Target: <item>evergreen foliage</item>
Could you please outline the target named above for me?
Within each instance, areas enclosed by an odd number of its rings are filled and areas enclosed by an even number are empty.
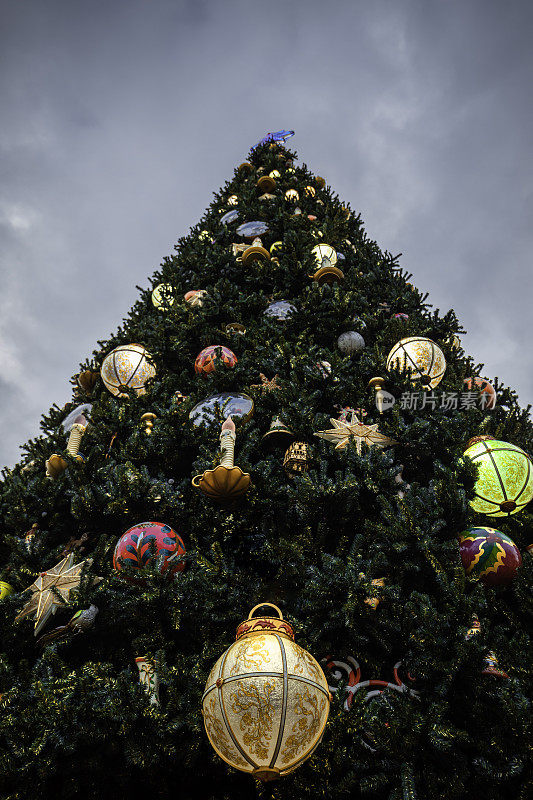
[[[477,517],[468,505],[477,469],[460,458],[470,437],[483,432],[533,451],[533,429],[514,392],[496,383],[499,404],[492,412],[481,408],[404,410],[398,405],[379,416],[368,380],[384,373],[387,354],[398,339],[415,334],[431,338],[444,350],[448,366],[438,391],[463,391],[463,379],[482,369],[451,341],[460,328],[454,313],[434,312],[392,256],[367,237],[360,218],[302,165],[290,170],[295,154],[281,145],[267,143],[250,152],[251,174],[239,169],[217,194],[201,221],[162,263],[117,332],[101,342],[81,369],[99,369],[105,355],[121,343],[142,342],[158,368],[145,396],[113,397],[99,380],[89,396],[73,381],[72,402],[63,409],[55,406],[42,418],[42,435],[24,445],[21,463],[3,473],[1,492],[0,577],[16,590],[0,602],[0,796],[3,800],[149,797],[215,800],[316,798],[526,800],[533,788],[528,740],[531,652],[531,586],[533,559],[529,553],[511,586],[488,588],[464,576],[456,535],[474,523],[501,528],[524,552],[531,538],[531,509],[498,521]],[[344,681],[337,685],[324,738],[312,758],[287,778],[264,786],[225,765],[212,750],[202,725],[201,697],[209,670],[233,639],[235,626],[261,601],[276,602],[295,629],[297,641],[317,659],[356,657],[365,679],[391,680],[395,663],[414,679],[418,697],[387,690],[367,701],[360,691],[346,711]],[[220,422],[193,427],[188,415],[195,402],[220,391],[243,391],[255,397],[255,415],[237,429],[236,463],[252,477],[252,489],[233,507],[217,506],[192,487],[191,478],[218,463]],[[75,560],[93,559],[73,604],[53,617],[53,626],[67,622],[76,608],[99,607],[93,629],[37,648],[31,619],[14,622],[38,573],[59,562],[68,543],[85,535]],[[112,552],[121,533],[142,519],[166,522],[184,538],[186,569],[170,582],[149,565],[144,586],[130,583],[112,570]],[[358,456],[354,442],[341,452],[314,436],[344,406],[367,409],[367,421],[399,443],[385,451],[365,447]],[[260,439],[277,415],[300,439],[312,445],[313,460],[308,473],[288,481],[282,465],[283,451],[266,452]],[[231,252],[240,222],[266,220],[265,247],[282,240],[275,260],[242,265]],[[78,403],[93,402],[92,418],[82,441],[83,463],[69,456],[60,422]],[[344,283],[320,286],[308,277],[317,269],[311,248],[322,241],[343,253]],[[237,354],[237,366],[199,377],[192,367],[202,347],[225,344]],[[157,661],[162,705],[152,706],[139,683],[134,658],[143,654]],[[359,355],[343,356],[336,347],[339,334],[352,328],[363,334],[367,346]],[[161,282],[172,285],[176,301],[165,313],[152,306],[151,290]],[[268,303],[280,299],[290,300],[298,311],[284,323],[263,315]],[[279,170],[274,200],[259,200],[257,177]],[[44,462],[53,452],[62,454],[69,466],[55,481],[45,477]],[[488,649],[494,651],[509,680],[481,674]],[[386,388],[396,396],[414,390],[407,376],[393,370]],[[279,376],[280,389],[265,393],[253,388],[261,373]],[[220,224],[231,194],[238,195],[239,222]],[[207,289],[204,306],[194,309],[181,298],[190,289]],[[364,602],[373,590],[371,579],[386,576],[375,610]],[[140,418],[147,410],[158,415],[148,437]],[[225,334],[226,322],[244,323],[246,335]],[[476,638],[465,638],[475,613],[483,629]],[[322,359],[332,363],[332,375],[325,379],[315,366]],[[23,536],[36,521],[39,529],[29,547]],[[296,188],[299,202],[287,202],[284,192]],[[393,312],[407,312],[408,322],[391,318]],[[172,398],[177,390],[188,398],[180,405]],[[91,574],[104,577],[96,587],[89,583]]]

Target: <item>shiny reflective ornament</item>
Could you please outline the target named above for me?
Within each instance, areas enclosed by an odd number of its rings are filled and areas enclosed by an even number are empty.
[[[106,387],[113,395],[121,397],[128,397],[126,389],[133,389],[138,396],[146,393],[145,386],[146,382],[155,376],[156,370],[152,363],[148,351],[140,344],[119,345],[105,357],[101,367],[101,377]]]
[[[203,349],[196,358],[194,367],[197,374],[206,375],[214,371],[221,366],[232,368],[237,364],[237,358],[233,352],[227,347],[220,345],[213,345]]]
[[[148,696],[151,705],[160,705],[159,696],[159,678],[155,669],[154,663],[145,656],[135,657],[136,664],[139,671],[139,681]]]
[[[315,181],[318,187],[322,189],[326,187],[326,182],[324,178],[320,176],[316,176]]]
[[[529,456],[521,449],[515,445],[494,439],[476,439],[463,454],[479,467],[478,475],[474,488],[475,496],[469,503],[475,511],[493,517],[503,517],[518,513],[533,497],[533,464]]]
[[[162,311],[166,311],[176,302],[173,293],[173,286],[170,284],[160,283],[153,289],[151,297],[153,305],[158,309]]]
[[[237,169],[238,171],[243,173],[244,174],[249,174],[254,171],[252,170],[254,169],[252,164],[251,163],[246,161],[246,162],[241,163]]]
[[[319,373],[324,380],[330,377],[332,373],[332,366],[330,362],[325,360],[316,362],[316,367]]]
[[[315,197],[316,193],[316,191],[314,187],[309,185],[310,186],[306,186],[304,192],[306,196]]]
[[[13,587],[8,583],[4,581],[0,581],[0,601],[12,594],[14,591]]]
[[[232,195],[227,198],[227,201],[226,201],[228,205],[233,206],[237,205],[239,199],[237,195]]]
[[[405,313],[401,312],[393,314],[392,318],[395,319],[402,321],[408,321],[409,317],[409,315]]]
[[[160,562],[159,573],[172,575],[183,570],[185,566],[184,562],[180,560],[185,553],[185,547],[182,539],[170,526],[164,523],[151,521],[138,523],[130,528],[121,536],[116,545],[113,556],[113,567],[117,572],[121,572],[126,564],[136,569],[141,569],[147,566],[154,558]]]
[[[188,304],[194,308],[203,306],[204,301],[208,294],[207,290],[202,289],[200,290],[191,290],[185,293],[184,299]]]
[[[270,177],[275,180],[280,178],[281,176],[280,172],[279,171],[275,169],[276,170],[272,170],[269,174],[269,178]]]
[[[464,383],[465,391],[472,392],[479,391],[479,401],[480,407],[487,410],[491,410],[495,408],[497,398],[495,389],[490,382],[483,378],[479,377],[464,378]]]
[[[246,335],[246,328],[241,323],[237,322],[226,323],[224,330],[226,334],[231,335],[235,334],[242,335]]]
[[[240,393],[222,392],[224,393],[215,394],[197,403],[191,410],[189,414],[189,418],[195,426],[206,424],[207,425],[214,422],[220,424],[230,415],[235,423],[245,423],[251,418],[254,408],[254,401],[248,394]]]
[[[402,372],[410,371],[412,384],[419,381],[425,386],[435,388],[439,383],[444,375],[446,368],[445,356],[439,346],[427,337],[414,336],[405,338],[396,343],[389,353],[386,364],[387,369],[396,369]]]
[[[220,219],[220,222],[224,225],[230,224],[235,221],[239,218],[239,213],[237,209],[232,209],[224,214]]]
[[[320,244],[313,247],[311,251],[319,267],[328,266],[334,266],[337,262],[337,254],[333,247],[327,244]]]
[[[510,584],[522,562],[520,551],[512,539],[498,530],[486,527],[472,527],[459,534],[459,551],[462,563],[466,574],[479,580],[487,586],[502,585]]]
[[[344,355],[349,355],[360,352],[365,348],[365,342],[363,337],[358,333],[354,331],[349,331],[339,335],[337,342],[339,349]]]
[[[244,238],[253,239],[268,232],[268,225],[262,221],[250,221],[241,225],[236,229],[236,233]]]
[[[293,771],[312,755],[320,742],[327,722],[331,697],[325,676],[318,662],[306,651],[294,642],[294,630],[283,618],[281,611],[274,604],[267,603],[254,606],[247,619],[237,629],[236,640],[219,659],[210,672],[202,699],[204,725],[211,744],[219,756],[231,766],[264,781],[274,780]],[[276,616],[253,617],[254,613],[262,607],[275,609]]]
[[[299,200],[299,193],[294,189],[290,189],[285,192],[285,199],[290,202],[294,202],[298,200]]]
[[[289,302],[284,300],[276,301],[270,304],[264,312],[265,315],[280,320],[285,320],[296,312],[296,307]]]
[[[79,373],[77,381],[80,387],[86,394],[90,394],[92,391],[99,377],[99,372],[91,370],[86,370]]]

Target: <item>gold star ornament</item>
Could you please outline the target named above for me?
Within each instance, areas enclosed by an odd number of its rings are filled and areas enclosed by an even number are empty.
[[[58,609],[69,604],[69,597],[71,590],[79,588],[83,568],[90,565],[91,560],[87,560],[74,564],[75,554],[71,553],[52,568],[40,574],[33,584],[24,591],[32,591],[32,596],[14,620],[18,621],[28,616],[35,616],[34,636],[37,636],[46,623],[50,616],[54,615]],[[97,583],[103,579],[96,576],[92,579],[92,583]]]
[[[382,449],[398,443],[394,440],[382,434],[378,431],[378,424],[370,425],[366,425],[360,422],[353,410],[349,419],[341,420],[330,418],[333,428],[327,430],[314,433],[315,436],[335,443],[335,449],[339,450],[346,447],[352,437],[355,441],[357,451],[360,456],[363,443],[369,446],[376,446]]]

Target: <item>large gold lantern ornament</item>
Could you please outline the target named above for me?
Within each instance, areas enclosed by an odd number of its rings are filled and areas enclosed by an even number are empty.
[[[274,780],[293,771],[312,755],[320,742],[327,722],[331,697],[326,678],[318,662],[306,651],[295,643],[293,628],[285,621],[279,608],[269,603],[254,606],[247,619],[237,627],[236,640],[219,659],[210,672],[202,700],[204,723],[211,744],[219,756],[233,767],[263,781]],[[275,610],[277,616],[253,617],[256,611],[264,606]]]
[[[156,370],[151,361],[151,356],[143,345],[133,343],[118,346],[105,357],[101,367],[101,377],[107,389],[114,395],[120,397],[128,397],[127,389],[132,389],[138,395],[146,394],[145,383],[156,375]]]
[[[533,497],[533,464],[530,457],[518,446],[488,437],[475,437],[470,441],[464,455],[480,468],[474,488],[475,496],[469,503],[475,511],[491,517],[507,517],[520,511]]]
[[[411,381],[415,383],[419,382],[426,387],[433,389],[438,385],[444,375],[446,368],[446,362],[443,352],[437,344],[428,338],[419,336],[405,338],[396,343],[388,354],[386,365],[388,369],[396,369],[404,372],[411,371]]]

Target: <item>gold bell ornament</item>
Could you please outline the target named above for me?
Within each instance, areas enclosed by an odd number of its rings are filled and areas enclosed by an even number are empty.
[[[271,175],[264,175],[259,178],[256,185],[259,191],[263,193],[271,193],[276,187],[276,182]]]
[[[261,261],[259,260],[269,261],[271,257],[269,251],[263,247],[261,239],[257,236],[253,241],[251,245],[246,247],[242,252],[240,261],[246,266],[247,266],[255,261]]]
[[[218,660],[210,672],[202,699],[204,725],[211,744],[218,755],[231,766],[264,782],[274,780],[293,771],[312,755],[321,741],[328,718],[331,696],[324,673],[312,655],[295,643],[293,627],[284,620],[280,608],[270,603],[260,603],[253,608],[245,621],[238,626],[235,641]],[[254,617],[256,610],[268,607],[277,615]]]
[[[246,162],[241,163],[237,169],[237,171],[238,171],[244,174],[249,174],[254,171],[253,170],[253,166],[250,162],[246,161]]]
[[[83,391],[87,394],[91,393],[99,377],[99,373],[95,371],[91,370],[86,370],[79,373],[77,380],[78,384]]]
[[[230,416],[223,422],[220,438],[222,455],[220,463],[214,470],[207,470],[202,474],[196,475],[192,480],[192,485],[217,502],[222,502],[235,499],[245,494],[250,485],[250,475],[242,471],[239,467],[234,465],[234,452],[236,435],[233,421]]]

